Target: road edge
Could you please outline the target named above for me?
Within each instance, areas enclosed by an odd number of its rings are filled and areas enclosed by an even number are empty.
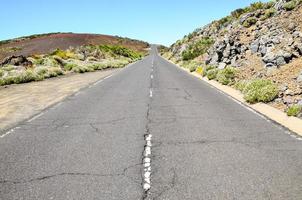
[[[124,67],[115,69],[114,67],[112,70],[113,72],[110,74],[97,80],[97,81],[92,82],[83,87],[79,88],[71,94],[64,97],[60,99],[52,104],[47,106],[40,110],[39,110],[33,114],[28,116],[28,117],[23,119],[18,122],[13,123],[0,131],[0,139],[13,132],[17,127],[18,129],[18,125],[21,125],[26,122],[31,121],[46,113],[49,109],[59,106],[62,102],[66,101],[67,99],[72,97],[75,96],[81,92],[86,89],[88,89],[94,86],[101,81],[111,77],[126,69],[127,68],[140,62],[142,59],[131,63],[130,63]],[[90,72],[88,73],[92,73],[94,72]]]
[[[296,117],[291,117],[287,116],[287,114],[269,105],[262,103],[250,104],[245,101],[241,92],[229,86],[223,85],[214,80],[209,80],[195,72],[191,73],[188,69],[183,68],[167,59],[161,56],[164,59],[175,66],[191,75],[201,80],[219,91],[227,96],[233,100],[237,103],[240,104],[250,110],[251,110],[262,117],[264,117],[272,121],[294,133],[295,134],[289,133],[289,134],[297,139],[302,140],[302,119],[300,119]]]

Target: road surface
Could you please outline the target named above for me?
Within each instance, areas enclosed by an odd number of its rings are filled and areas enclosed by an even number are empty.
[[[155,199],[167,200],[202,199],[229,199],[233,200],[252,199],[288,199],[302,199],[302,143],[288,135],[286,131],[245,108],[207,85],[200,80],[184,72],[157,55],[156,51],[153,47],[150,56],[105,79],[67,99],[60,104],[50,108],[37,117],[19,124],[14,130],[0,139],[0,200],[20,199],[24,200],[47,199],[58,199],[67,200],[71,199],[126,200]],[[151,172],[151,185],[147,183]]]

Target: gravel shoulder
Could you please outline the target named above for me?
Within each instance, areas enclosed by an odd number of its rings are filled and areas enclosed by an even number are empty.
[[[107,70],[94,72],[82,74],[71,74],[66,76],[49,79],[39,82],[33,82],[24,84],[5,86],[7,87],[0,87],[0,134],[6,130],[18,123],[27,119],[37,114],[46,108],[57,103],[61,101],[68,96],[69,96],[97,81],[105,77],[110,75],[119,70],[120,69],[111,69]]]

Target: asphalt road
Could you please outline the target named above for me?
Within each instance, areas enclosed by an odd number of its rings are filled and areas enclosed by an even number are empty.
[[[202,199],[225,199],[236,200],[249,199],[298,200],[302,199],[302,143],[288,135],[285,130],[248,110],[204,83],[200,80],[184,72],[157,55],[153,48],[151,55],[131,66],[65,100],[60,104],[49,109],[42,115],[20,124],[14,131],[0,139],[0,199],[26,199],[30,200],[41,199],[58,199],[67,200],[71,199],[126,200],[155,199],[167,200]],[[151,188],[146,192],[143,188],[145,175],[143,161],[146,156],[146,134],[152,137],[151,155],[147,154],[151,161]]]

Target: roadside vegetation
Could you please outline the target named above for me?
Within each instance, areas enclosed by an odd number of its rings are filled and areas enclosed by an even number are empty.
[[[302,105],[294,105],[290,106],[287,110],[287,114],[288,116],[292,116],[297,117],[302,114]]]
[[[301,109],[301,90],[295,86],[300,75],[294,75],[293,78],[286,80],[282,84],[276,77],[280,75],[278,66],[275,71],[271,68],[267,68],[267,62],[264,58],[268,54],[263,47],[262,42],[259,38],[266,38],[259,35],[254,38],[249,36],[263,26],[267,24],[279,21],[281,15],[299,16],[298,12],[301,7],[302,0],[288,0],[281,2],[277,1],[261,2],[255,2],[246,7],[237,9],[232,12],[227,16],[195,30],[181,39],[177,41],[167,50],[162,51],[161,54],[166,58],[191,72],[197,73],[209,80],[214,80],[223,85],[227,85],[241,91],[246,102],[253,104],[260,102],[267,103],[276,108],[285,111],[290,116],[298,116],[302,118]],[[282,21],[284,27],[274,26],[277,29],[289,33],[288,39],[292,37],[290,34],[295,35],[288,30],[295,27],[288,26],[296,23],[294,22],[288,25]],[[263,50],[262,54],[255,55],[261,59],[253,61],[248,60],[254,58],[255,54],[253,51],[259,52]],[[279,37],[274,35],[269,35],[270,41]],[[286,43],[279,42],[277,49]],[[267,33],[273,33],[273,30],[268,30]],[[246,63],[251,63],[251,66],[245,66]],[[263,63],[263,69],[258,68]],[[247,69],[240,68],[244,65]],[[291,53],[294,50],[287,50]],[[285,59],[285,63],[289,62]],[[247,60],[250,62],[242,62]],[[299,66],[294,67],[299,68]]]
[[[33,55],[26,58],[20,57],[13,57],[0,67],[0,86],[14,84],[25,83],[35,81],[40,81],[45,79],[59,76],[70,73],[81,73],[92,72],[98,70],[102,70],[110,68],[120,68],[125,66],[130,63],[140,59],[144,56],[142,53],[121,46],[113,45],[100,45],[98,46],[90,45],[65,50],[57,49],[49,54],[45,55]]]

